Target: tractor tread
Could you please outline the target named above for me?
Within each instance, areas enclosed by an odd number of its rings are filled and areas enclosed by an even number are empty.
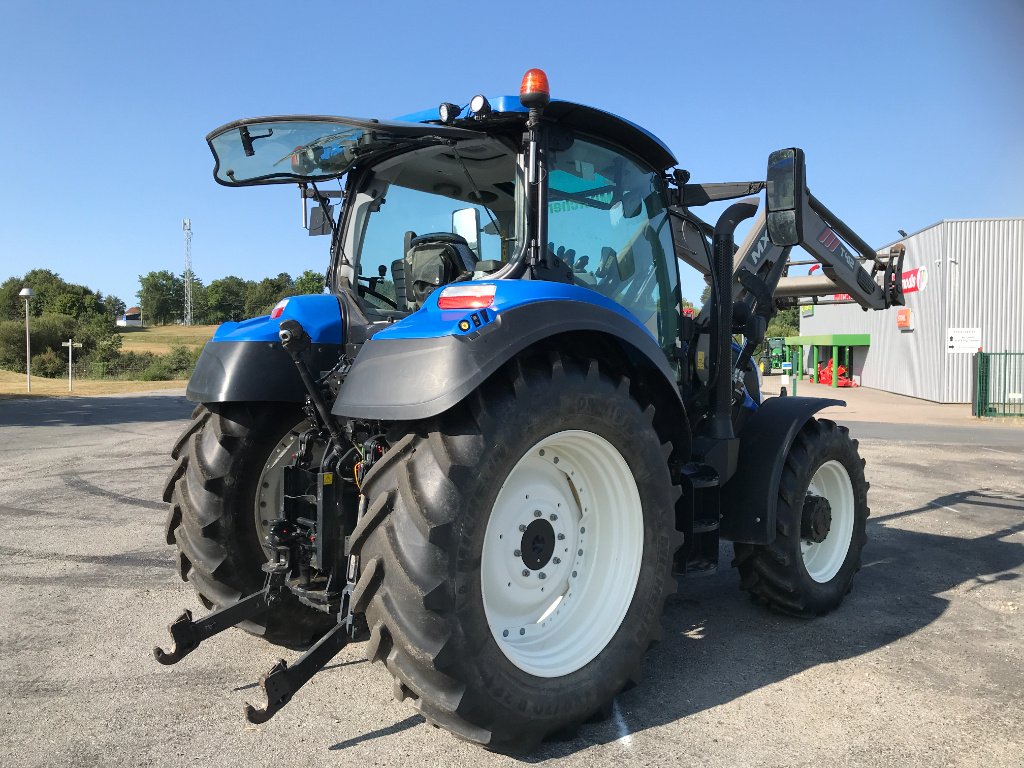
[[[850,438],[848,430],[827,419],[810,419],[797,434],[787,456],[780,481],[774,540],[768,545],[735,544],[733,565],[738,568],[741,577],[740,588],[751,593],[756,602],[790,615],[808,617],[823,615],[835,609],[852,588],[853,575],[860,569],[862,549],[866,542],[864,524],[870,511],[866,505],[867,484],[863,476],[863,461],[858,457],[856,442]],[[842,461],[849,474],[854,493],[856,521],[847,562],[833,580],[826,584],[815,583],[807,573],[800,552],[800,521],[807,484],[814,472],[808,468],[815,463],[833,459]]]
[[[489,686],[479,670],[465,662],[494,640],[482,632],[476,639],[455,629],[454,617],[467,586],[449,576],[456,512],[463,505],[464,480],[472,477],[471,455],[485,449],[480,424],[499,422],[502,413],[494,411],[531,395],[531,385],[542,377],[563,387],[579,385],[607,387],[607,391],[630,397],[629,378],[609,379],[592,359],[581,366],[560,353],[540,358],[517,357],[453,411],[425,422],[406,425],[406,431],[365,476],[361,490],[370,503],[350,539],[351,550],[365,565],[353,603],[365,608],[371,636],[365,648],[366,659],[383,662],[395,679],[395,699],[409,699],[428,722],[446,728],[460,738],[499,752],[521,752],[535,747],[543,738],[566,728],[576,728],[595,713],[610,713],[611,701],[597,702],[570,722],[553,718],[543,724],[507,710],[494,711],[478,693]],[[666,577],[654,604],[659,612],[676,586],[675,579]],[[662,638],[657,616],[642,648],[653,646]],[[639,662],[627,672],[623,686],[635,684],[641,674]],[[649,424],[654,419],[654,408],[640,406],[640,418]],[[674,531],[669,539],[672,552],[682,544],[682,534]],[[673,451],[670,443],[659,448],[665,458]],[[671,490],[673,501],[682,491],[676,483]]]
[[[278,439],[275,434],[283,420],[301,418],[280,406],[240,404],[197,405],[191,420],[173,446],[175,462],[164,489],[164,499],[170,504],[165,532],[166,542],[178,548],[178,575],[193,586],[202,604],[208,608],[228,605],[260,589],[265,577],[259,567],[265,559],[256,534],[251,496],[247,501],[239,478],[252,474],[256,460],[252,452],[259,442]],[[238,626],[273,643],[294,648],[304,648],[330,627],[331,617],[301,605],[297,600]]]

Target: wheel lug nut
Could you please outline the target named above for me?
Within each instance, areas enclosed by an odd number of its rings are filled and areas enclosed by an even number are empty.
[[[534,513],[534,517],[540,517],[543,515],[542,514],[541,510],[535,510]]]
[[[544,572],[540,572],[539,575],[539,579],[543,580],[546,579],[546,575]]]
[[[581,527],[580,529],[580,533],[583,534],[585,533],[585,527]]]
[[[508,630],[504,630],[503,633],[503,637],[508,637],[509,633],[509,631]]]
[[[580,549],[578,551],[578,556],[582,556],[583,555],[583,551],[584,550]]]
[[[551,514],[550,516],[550,520],[553,521],[557,521],[558,518],[556,514]]]
[[[521,532],[525,532],[527,527],[525,524],[521,524],[519,527],[519,531]]]
[[[573,571],[572,573],[572,577],[575,578],[577,577],[577,571]]]
[[[560,540],[560,541],[565,539],[565,535],[561,533],[557,534],[557,539]]]
[[[525,577],[529,577],[530,573],[531,572],[527,569],[525,569],[522,571],[522,575]]]
[[[514,554],[515,557],[517,557],[521,556],[521,552],[519,549],[515,549],[513,554]]]
[[[561,563],[561,562],[560,558],[556,557],[554,558],[553,559],[553,563],[556,564],[556,565]]]
[[[520,628],[519,632],[520,636],[525,635],[525,628]]]

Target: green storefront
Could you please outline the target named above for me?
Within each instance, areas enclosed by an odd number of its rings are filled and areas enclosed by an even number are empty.
[[[823,334],[825,335],[785,337],[787,356],[793,367],[793,374],[800,380],[804,375],[804,358],[803,347],[812,346],[812,366],[810,370],[814,372],[816,379],[819,366],[819,349],[830,348],[831,356],[824,358],[833,360],[832,381],[831,387],[838,387],[837,366],[843,365],[852,377],[855,347],[868,347],[870,343],[870,334]]]

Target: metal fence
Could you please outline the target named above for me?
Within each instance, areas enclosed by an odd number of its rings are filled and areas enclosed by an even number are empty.
[[[73,366],[73,373],[76,380],[154,381],[159,380],[186,379],[191,375],[191,366],[184,367],[172,365],[163,356],[152,359],[120,359],[113,361],[94,360],[80,363],[76,361]],[[66,366],[61,377],[67,378]]]
[[[974,357],[974,381],[973,414],[978,417],[1000,417],[1013,416],[1024,417],[1024,352],[978,352]]]

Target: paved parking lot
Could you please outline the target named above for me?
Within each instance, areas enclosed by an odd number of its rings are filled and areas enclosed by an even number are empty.
[[[1024,430],[968,426],[932,428],[864,423],[852,425],[868,464],[872,515],[863,569],[841,610],[816,621],[797,621],[754,607],[739,590],[723,548],[723,569],[712,577],[687,582],[665,611],[666,641],[647,656],[644,684],[618,698],[613,719],[583,728],[573,740],[549,744],[527,761],[569,765],[759,765],[832,766],[925,765],[1020,766],[1024,755],[1024,475]],[[4,765],[508,765],[519,761],[481,751],[423,723],[408,705],[394,703],[386,670],[363,661],[359,647],[348,648],[275,718],[259,728],[245,723],[241,704],[256,695],[255,682],[281,652],[237,630],[222,634],[175,667],[161,667],[149,656],[154,643],[166,644],[166,624],[185,606],[202,611],[189,586],[179,581],[170,549],[163,542],[164,506],[158,499],[169,464],[167,450],[192,408],[182,397],[166,395],[0,402],[0,754]]]

